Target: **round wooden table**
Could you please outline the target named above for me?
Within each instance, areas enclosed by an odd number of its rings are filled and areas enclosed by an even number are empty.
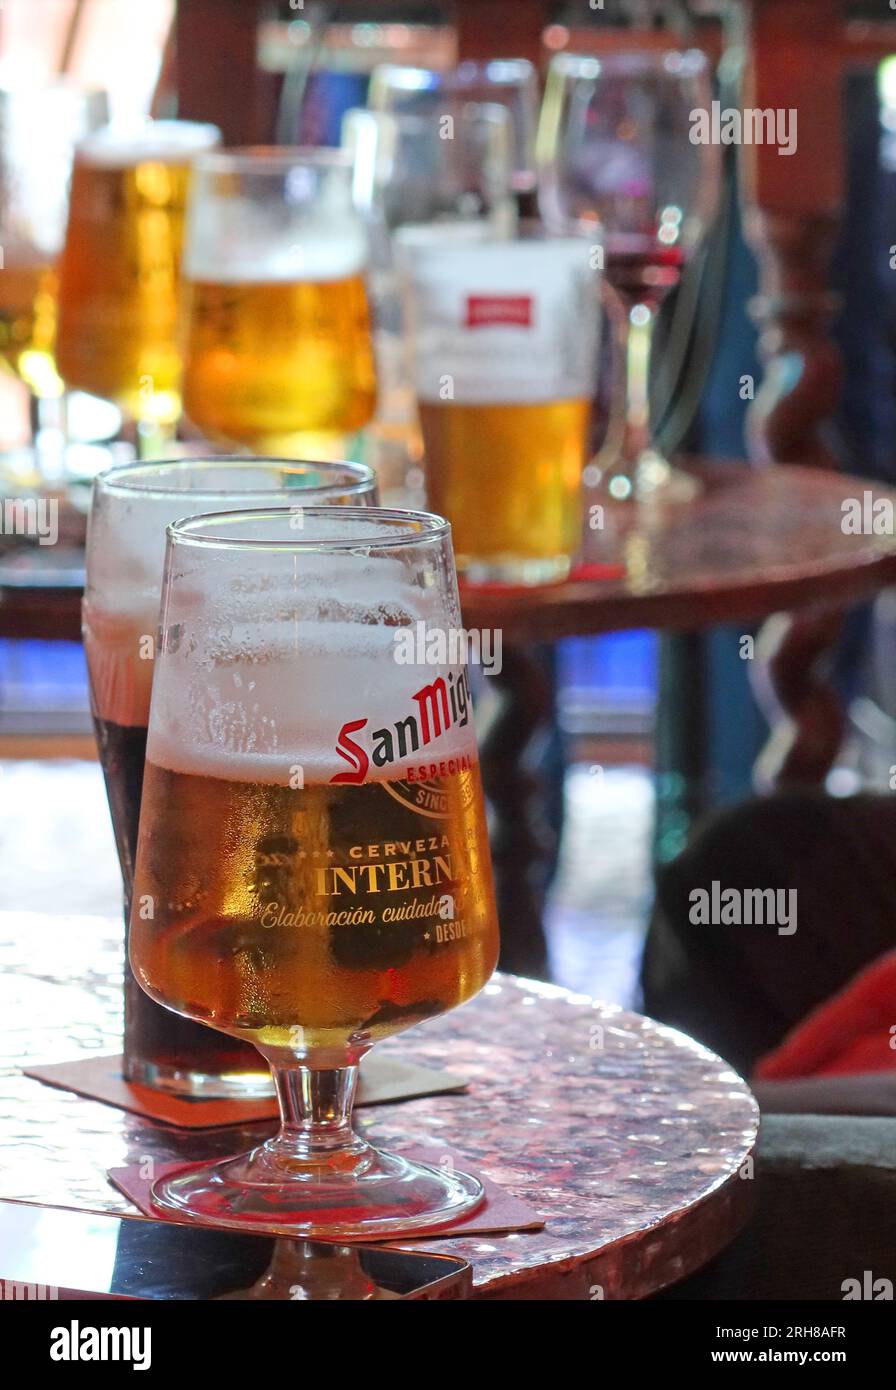
[[[702,492],[692,501],[678,504],[620,505],[604,510],[603,526],[585,527],[581,565],[568,581],[535,589],[464,588],[463,614],[470,627],[497,627],[508,641],[552,641],[565,637],[641,627],[693,630],[717,623],[757,620],[775,612],[819,605],[843,605],[865,598],[896,579],[896,540],[893,535],[843,533],[843,501],[862,498],[865,491],[896,506],[896,494],[878,484],[845,475],[797,466],[752,467],[734,464],[688,469],[702,481]],[[586,513],[595,502],[596,494],[586,494]]]
[[[533,643],[644,626],[690,634],[717,623],[744,622],[746,637],[757,620],[771,619],[757,639],[750,675],[773,732],[755,767],[757,786],[821,785],[842,744],[847,716],[820,666],[841,630],[843,608],[896,582],[896,540],[892,534],[845,533],[844,503],[889,503],[896,514],[896,495],[875,483],[818,469],[790,466],[760,468],[730,464],[690,468],[702,483],[699,496],[683,504],[620,505],[591,514],[596,495],[586,496],[586,517],[595,524],[585,530],[581,564],[567,581],[537,589],[463,588],[464,623],[502,635],[502,671],[491,678],[503,697],[499,713],[480,739],[484,779],[492,810],[492,846],[501,922],[506,924],[501,965],[529,976],[546,974],[546,945],[541,923],[552,836],[543,828],[544,791],[535,772],[536,753],[554,715],[554,684]],[[676,826],[688,820],[686,788],[670,791],[659,813]],[[699,706],[689,712],[690,724],[699,724]]]
[[[758,1127],[758,1111],[746,1084],[717,1057],[682,1035],[639,1016],[545,984],[498,975],[479,996],[465,1007],[381,1045],[381,1050],[430,1067],[449,1069],[468,1080],[468,1091],[359,1109],[357,1123],[374,1140],[393,1147],[449,1145],[473,1166],[531,1205],[547,1222],[541,1231],[410,1242],[407,1247],[454,1253],[471,1262],[477,1298],[635,1299],[646,1296],[702,1266],[729,1242],[749,1217],[754,1189],[751,1157]],[[136,1208],[106,1180],[107,1169],[152,1158],[160,1162],[230,1153],[256,1142],[265,1127],[179,1131],[24,1077],[19,1066],[119,1050],[121,923],[113,918],[0,912],[0,1198],[135,1216]]]
[[[896,543],[892,535],[845,535],[842,528],[844,500],[861,498],[866,490],[896,506],[896,495],[876,483],[817,469],[781,465],[760,469],[736,463],[689,468],[704,485],[699,496],[686,504],[619,506],[605,515],[603,528],[585,526],[581,567],[566,582],[535,588],[462,588],[464,618],[470,627],[499,627],[508,642],[541,641],[640,627],[689,630],[733,620],[755,620],[776,612],[820,604],[841,605],[867,597],[896,579]],[[40,635],[79,640],[83,555],[74,547],[17,549],[0,555],[0,637]],[[599,503],[595,493],[586,496],[586,512]]]

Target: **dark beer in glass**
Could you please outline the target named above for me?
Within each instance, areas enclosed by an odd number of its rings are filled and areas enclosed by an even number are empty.
[[[363,465],[266,459],[208,458],[152,462],[111,469],[96,479],[88,533],[86,589],[83,610],[83,632],[89,672],[93,719],[124,884],[126,923],[130,912],[157,633],[166,526],[182,516],[223,510],[227,506],[290,506],[299,535],[306,503],[373,505],[376,501],[375,475]],[[184,1095],[200,1097],[249,1097],[271,1094],[270,1076],[254,1047],[160,1007],[139,988],[125,962],[124,1076],[127,1080]]]

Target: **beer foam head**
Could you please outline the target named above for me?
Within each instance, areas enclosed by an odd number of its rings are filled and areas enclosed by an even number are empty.
[[[414,382],[419,400],[437,403],[444,400],[444,381],[450,377],[453,401],[462,404],[516,404],[590,397],[595,379],[600,320],[599,263],[586,239],[553,237],[460,244],[457,239],[405,236],[399,240],[399,263],[412,339]]]
[[[366,535],[382,538],[374,549],[344,509],[332,509],[323,527],[315,516],[306,524],[321,531],[292,550],[255,547],[206,551],[173,545],[163,618],[164,647],[156,667],[148,756],[168,768],[224,778],[288,785],[298,774],[307,782],[329,781],[337,773],[361,780],[390,778],[467,753],[474,747],[462,645],[446,640],[461,624],[446,528],[390,550],[388,523],[378,530],[374,520],[390,513],[367,512]],[[343,548],[315,549],[316,540],[345,541]]]
[[[77,146],[77,159],[102,167],[126,168],[149,162],[187,162],[220,143],[221,135],[217,127],[211,124],[176,120],[146,121],[140,125],[112,123],[86,137]]]
[[[361,273],[368,259],[367,241],[363,229],[351,218],[341,226],[334,226],[329,237],[297,229],[280,246],[275,243],[266,229],[261,228],[254,232],[236,231],[225,247],[222,227],[217,228],[214,248],[198,239],[191,241],[185,261],[185,274],[189,280],[219,284],[242,284],[328,282],[346,279]]]
[[[184,272],[188,279],[218,283],[256,283],[286,281],[332,281],[359,274],[369,258],[366,228],[353,202],[351,168],[338,151],[326,150],[265,151],[212,154],[198,163],[185,236]]]
[[[101,717],[123,724],[146,725],[153,664],[146,652],[157,631],[167,526],[185,515],[224,508],[241,499],[244,506],[299,505],[332,501],[363,503],[375,500],[375,480],[370,468],[353,464],[304,462],[296,460],[211,458],[142,464],[111,469],[96,480],[88,527],[84,613],[84,631],[94,702]]]

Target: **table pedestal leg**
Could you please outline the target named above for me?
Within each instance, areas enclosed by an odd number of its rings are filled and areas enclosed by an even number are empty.
[[[827,610],[771,617],[763,627],[757,649],[756,693],[772,725],[771,737],[756,762],[754,781],[760,791],[787,786],[816,786],[822,784],[840,749],[846,728],[846,715],[838,695],[827,679],[824,664],[842,629],[843,612]]]
[[[656,800],[653,839],[653,859],[657,866],[669,863],[685,849],[694,825],[710,806],[709,791],[706,681],[704,639],[701,633],[674,633],[661,635],[659,647],[659,693],[655,737]]]
[[[553,684],[550,673],[532,650],[516,647],[504,647],[501,672],[488,678],[500,696],[500,706],[480,740],[480,755],[486,796],[489,804],[491,844],[501,936],[500,969],[541,979],[548,976],[548,957],[542,919],[548,872],[555,837],[543,814],[544,799],[533,757],[538,740],[548,729],[553,710]]]

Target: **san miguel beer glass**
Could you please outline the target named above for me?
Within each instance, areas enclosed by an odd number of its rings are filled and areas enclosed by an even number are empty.
[[[498,937],[486,826],[466,668],[449,661],[415,668],[399,659],[402,640],[420,623],[447,633],[461,625],[449,526],[422,512],[306,507],[300,530],[287,510],[194,517],[170,526],[161,618],[161,646],[154,679],[130,935],[131,964],[137,980],[157,1003],[254,1047],[271,1066],[282,1113],[281,1133],[241,1157],[162,1178],[153,1189],[157,1206],[194,1222],[332,1236],[371,1237],[439,1227],[482,1200],[478,1181],[371,1149],[350,1127],[358,1063],[374,1043],[462,1004],[484,987],[496,964]]]
[[[582,536],[581,481],[587,450],[599,322],[598,260],[584,239],[532,239],[464,245],[433,241],[401,248],[413,343],[413,370],[424,444],[428,504],[451,521],[458,566],[471,580],[526,584],[562,578],[569,570]]]
[[[84,140],[77,149],[73,171],[67,234],[59,272],[58,368],[67,385],[111,400],[130,418],[149,428],[171,428],[180,416],[179,283],[186,203],[192,164],[198,153],[218,143],[221,135],[213,125],[159,120],[134,130],[110,126]]]
[[[366,228],[352,201],[352,174],[349,156],[335,149],[263,148],[212,153],[198,161],[189,214],[185,257],[186,305],[184,404],[186,414],[208,438],[267,452],[343,456],[346,439],[370,421],[376,404],[375,374],[365,274],[368,256]]]
[[[111,469],[96,479],[88,530],[83,627],[95,728],[124,883],[126,915],[129,911],[136,849],[167,524],[182,515],[240,504],[245,507],[292,505],[298,518],[305,503],[372,505],[377,500],[373,472],[361,465],[219,458],[161,461]],[[253,1049],[233,1038],[213,1033],[161,1009],[140,990],[126,967],[125,992],[124,1072],[126,1079],[181,1094],[210,1097],[270,1093],[270,1080]]]

